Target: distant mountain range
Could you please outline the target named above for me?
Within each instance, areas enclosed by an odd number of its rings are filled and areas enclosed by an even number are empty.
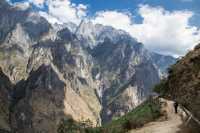
[[[163,78],[167,76],[167,71],[168,67],[176,62],[175,58],[158,54],[151,52],[144,48],[143,44],[137,42],[134,38],[124,31],[115,29],[111,27],[98,24],[95,25],[90,22],[83,21],[78,26],[72,23],[61,25],[56,24],[52,25],[44,18],[37,13],[30,10],[21,10],[8,4],[4,0],[0,0],[0,65],[1,69],[0,86],[0,106],[4,107],[5,111],[0,111],[0,129],[9,130],[22,133],[31,133],[40,132],[55,133],[60,120],[70,116],[77,121],[89,119],[95,126],[108,122],[113,118],[118,117],[128,112],[134,108],[147,98],[152,92],[152,87]]]

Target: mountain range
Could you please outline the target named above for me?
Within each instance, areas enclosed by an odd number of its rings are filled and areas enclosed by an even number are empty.
[[[148,51],[143,45],[127,33],[127,32],[98,24],[93,24],[92,22],[84,20],[78,25],[72,23],[68,23],[63,25],[55,24],[51,24],[44,18],[30,9],[23,10],[18,7],[10,5],[3,0],[0,0],[0,65],[1,69],[0,74],[0,106],[4,109],[0,113],[0,129],[22,133],[33,133],[37,132],[48,133],[55,133],[60,120],[70,117],[78,121],[90,120],[94,126],[106,123],[115,118],[123,115],[142,103],[146,98],[152,94],[152,87],[167,76],[167,70],[169,66],[175,63],[177,59]]]

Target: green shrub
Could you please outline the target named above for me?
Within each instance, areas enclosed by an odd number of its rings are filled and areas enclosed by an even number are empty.
[[[77,122],[71,118],[69,118],[65,120],[61,120],[61,121],[58,127],[57,132],[60,133],[100,133],[99,129],[97,128],[93,128],[92,126],[92,122],[89,120],[88,120],[81,122]]]
[[[148,100],[134,109],[134,110],[119,118],[110,122],[111,123],[106,124],[101,127],[92,127],[92,125],[87,122],[76,122],[73,120],[62,121],[58,129],[58,133],[124,133],[132,129],[138,128],[143,126],[145,124],[154,120],[159,117],[160,117],[161,113],[160,112],[160,104],[158,100],[148,99]]]
[[[152,100],[150,99],[148,100],[134,109],[134,110],[119,118],[115,120],[114,120],[107,124],[102,127],[105,132],[106,133],[124,133],[130,130],[131,129],[133,129],[141,127],[145,124],[156,119],[157,118],[161,115],[160,112],[160,102],[159,104],[158,100]]]

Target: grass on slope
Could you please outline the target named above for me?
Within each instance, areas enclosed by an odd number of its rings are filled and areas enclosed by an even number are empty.
[[[159,117],[160,117],[161,113],[160,112],[160,104],[158,100],[150,100],[152,99],[145,101],[144,103],[140,105],[132,111],[121,117],[117,119],[110,122],[111,123],[106,124],[101,127],[97,127],[95,128],[87,126],[79,127],[78,128],[77,125],[85,125],[83,124],[76,124],[76,127],[77,128],[75,128],[71,130],[68,125],[65,125],[59,126],[63,128],[68,127],[67,132],[65,132],[66,130],[59,129],[62,131],[57,133],[124,133],[132,129],[138,128],[149,122],[153,121]],[[65,124],[67,124],[66,122]],[[72,125],[71,127],[73,127]]]
[[[103,131],[106,133],[123,133],[128,131],[128,130],[137,128],[141,127],[145,124],[154,120],[160,116],[161,115],[160,110],[160,104],[158,100],[147,100],[147,101],[140,105],[132,111],[121,117],[115,120],[114,120],[107,124],[102,127]]]

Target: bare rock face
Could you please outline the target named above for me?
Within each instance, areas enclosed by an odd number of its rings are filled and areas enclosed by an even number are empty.
[[[63,81],[60,74],[55,70],[55,68],[50,65],[42,65],[35,72],[31,72],[30,76],[25,83],[25,97],[23,98],[15,105],[13,114],[12,115],[12,127],[15,132],[25,133],[28,132],[33,132],[56,133],[58,125],[62,119],[66,118],[70,115],[77,121],[90,119],[96,125],[97,119],[96,117],[81,97],[72,89],[70,85],[67,81]]]
[[[0,36],[0,42],[2,43],[6,38],[6,37],[12,30],[16,25],[18,23],[22,22],[23,19],[27,16],[27,12],[22,11],[18,10],[17,10],[13,8],[7,3],[6,4],[5,0],[2,0],[0,4],[0,18],[1,16],[0,25],[0,31],[1,29]]]
[[[26,66],[28,63],[29,56],[31,55],[32,49],[32,45],[33,45],[43,38],[47,34],[48,34],[51,27],[49,23],[43,18],[36,13],[33,13],[27,9],[28,10],[20,10],[19,8],[11,6],[7,4],[3,6],[0,6],[0,17],[2,18],[0,21],[0,62],[2,69],[9,77],[12,81],[12,82],[16,83],[22,79],[26,79],[28,76],[28,74],[26,70]]]
[[[1,130],[10,131],[11,129],[9,123],[9,117],[10,113],[9,108],[11,100],[10,95],[11,89],[12,91],[13,86],[11,82],[7,76],[3,73],[1,67],[0,69],[0,128]]]
[[[96,121],[95,124],[99,122],[100,122],[100,115],[101,106],[98,98],[96,94],[96,91],[97,85],[92,78],[91,70],[93,63],[93,61],[91,57],[83,50],[78,41],[75,37],[69,30],[65,29],[64,30],[59,32],[58,34],[58,38],[54,41],[49,40],[47,41],[42,42],[33,46],[33,51],[28,63],[27,68],[28,71],[34,70],[38,70],[36,69],[43,64],[51,64],[54,68],[59,74],[63,81],[66,81],[69,86],[71,86],[70,89],[76,93],[87,105],[93,113],[93,114],[96,118],[95,117]],[[62,39],[63,35],[63,34],[67,36],[63,38]],[[79,104],[76,105],[79,106]]]
[[[168,74],[168,72],[169,66],[170,66],[176,63],[177,59],[171,56],[166,56],[155,53],[151,53],[152,61],[154,62],[155,66],[159,73],[159,77],[162,78],[160,79],[167,78]]]
[[[64,83],[61,81],[59,79],[55,72],[48,66],[42,66],[36,71],[31,73],[30,76],[25,83],[25,97],[20,100],[14,108],[15,111],[12,115],[12,125],[15,132],[36,132],[38,131],[43,132],[47,132],[52,129],[52,132],[55,132],[55,128],[57,120],[58,119],[60,119],[60,117],[64,116],[62,109],[64,108],[63,104],[64,94]]]
[[[187,109],[193,113],[193,115],[199,119],[200,119],[200,111],[199,113],[200,105],[200,58],[200,45],[197,45],[195,49],[187,54],[186,56],[181,59],[174,65],[171,67],[169,75],[166,85],[168,89],[167,91],[168,97],[169,97],[175,100],[179,103],[186,107]]]
[[[24,33],[20,23],[27,16],[26,12],[24,12],[17,10],[11,8],[10,5],[6,5],[8,6],[4,6],[0,7],[0,17],[2,18],[0,21],[0,47],[0,62],[3,71],[8,75],[10,79],[14,82],[18,81],[25,76],[25,71],[24,66],[20,65],[26,63],[24,62],[26,59],[23,55],[24,52],[27,53],[27,46],[28,40],[26,40],[26,34]]]
[[[128,112],[137,106],[151,94],[151,87],[159,82],[159,78],[157,69],[155,68],[154,64],[151,59],[149,52],[143,48],[141,44],[135,42],[135,40],[130,37],[127,37],[126,40],[122,39],[117,42],[118,43],[114,43],[109,39],[105,40],[104,42],[100,44],[91,51],[94,58],[98,61],[99,69],[96,75],[100,74],[99,79],[101,83],[99,90],[101,90],[102,96],[101,94],[101,99],[103,107],[102,114],[102,122],[106,122],[110,121],[113,117],[118,117]]]
[[[1,43],[1,48],[0,52],[1,58],[0,63],[1,61],[1,66],[4,72],[7,73],[11,80],[15,83],[20,80],[27,77],[28,75],[28,73],[26,73],[26,65],[28,61],[28,56],[30,53],[29,49],[29,45],[30,43],[29,38],[22,28],[21,24],[17,24],[14,30],[10,33],[8,35],[6,39],[2,45]]]

